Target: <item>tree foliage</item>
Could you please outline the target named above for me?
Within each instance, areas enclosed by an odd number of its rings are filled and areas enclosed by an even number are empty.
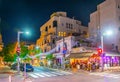
[[[0,53],[0,57],[1,55],[4,59],[4,61],[9,62],[17,61],[16,60],[17,56],[16,51],[16,43],[9,43],[8,45],[4,47],[2,52]],[[24,58],[28,53],[28,50],[26,46],[25,46],[23,42],[22,42],[20,46],[21,46],[21,49],[20,58]]]
[[[9,62],[15,61],[14,60],[14,53],[15,55],[14,51],[15,43],[9,43],[8,45],[4,47],[2,52],[0,53],[2,53],[1,56],[4,57],[4,61]]]
[[[50,54],[46,56],[46,59],[49,60],[53,60],[55,57],[52,55],[54,54]]]

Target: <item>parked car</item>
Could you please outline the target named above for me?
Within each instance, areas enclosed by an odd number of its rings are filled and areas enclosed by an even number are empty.
[[[26,72],[33,72],[34,70],[33,66],[28,63],[26,63],[26,67],[25,66],[23,63],[20,63],[20,71],[24,71],[25,67],[26,69]],[[17,70],[17,65],[19,64],[15,63],[11,65],[11,69],[13,70]]]
[[[13,70],[17,70],[18,63],[13,63],[10,68]],[[20,65],[20,71],[23,67],[23,64],[21,62]]]

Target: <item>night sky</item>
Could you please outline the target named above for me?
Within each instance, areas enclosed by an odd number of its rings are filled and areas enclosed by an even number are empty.
[[[3,41],[5,45],[11,42],[15,42],[17,39],[17,31],[19,30],[24,31],[29,30],[31,33],[31,35],[27,36],[22,34],[20,38],[22,41],[33,42],[35,43],[36,41],[40,36],[40,26],[41,26],[48,20],[49,20],[50,15],[54,12],[61,11],[65,11],[69,17],[74,17],[76,19],[81,21],[83,25],[87,26],[88,25],[90,13],[96,11],[97,5],[104,1],[105,0],[0,0],[0,22],[1,20],[0,26],[0,30],[2,30],[3,40]]]

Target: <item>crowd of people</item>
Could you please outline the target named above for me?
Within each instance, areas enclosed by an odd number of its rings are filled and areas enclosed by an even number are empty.
[[[73,69],[74,71],[74,69],[78,70],[83,69],[81,70],[93,71],[97,71],[95,70],[99,69],[100,66],[99,63],[93,62],[73,62],[71,65],[71,69]]]

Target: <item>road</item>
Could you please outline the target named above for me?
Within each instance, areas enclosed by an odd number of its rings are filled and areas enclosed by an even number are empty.
[[[27,73],[28,77],[37,78],[49,77],[62,76],[69,75],[73,73],[63,71],[50,69],[42,67],[34,67],[34,72]]]
[[[109,72],[101,72],[103,73],[97,72],[90,72],[92,73],[88,72],[81,71],[74,73],[68,72],[57,70],[53,70],[42,67],[35,67],[34,70],[35,68],[34,72],[31,72],[27,73],[28,76],[31,81],[25,81],[28,82],[120,82],[120,72],[111,72],[113,73]],[[22,75],[16,75],[11,79],[13,79],[12,82],[23,82],[23,78],[24,79]],[[0,82],[8,82],[8,78],[3,78],[1,79],[0,77]]]

